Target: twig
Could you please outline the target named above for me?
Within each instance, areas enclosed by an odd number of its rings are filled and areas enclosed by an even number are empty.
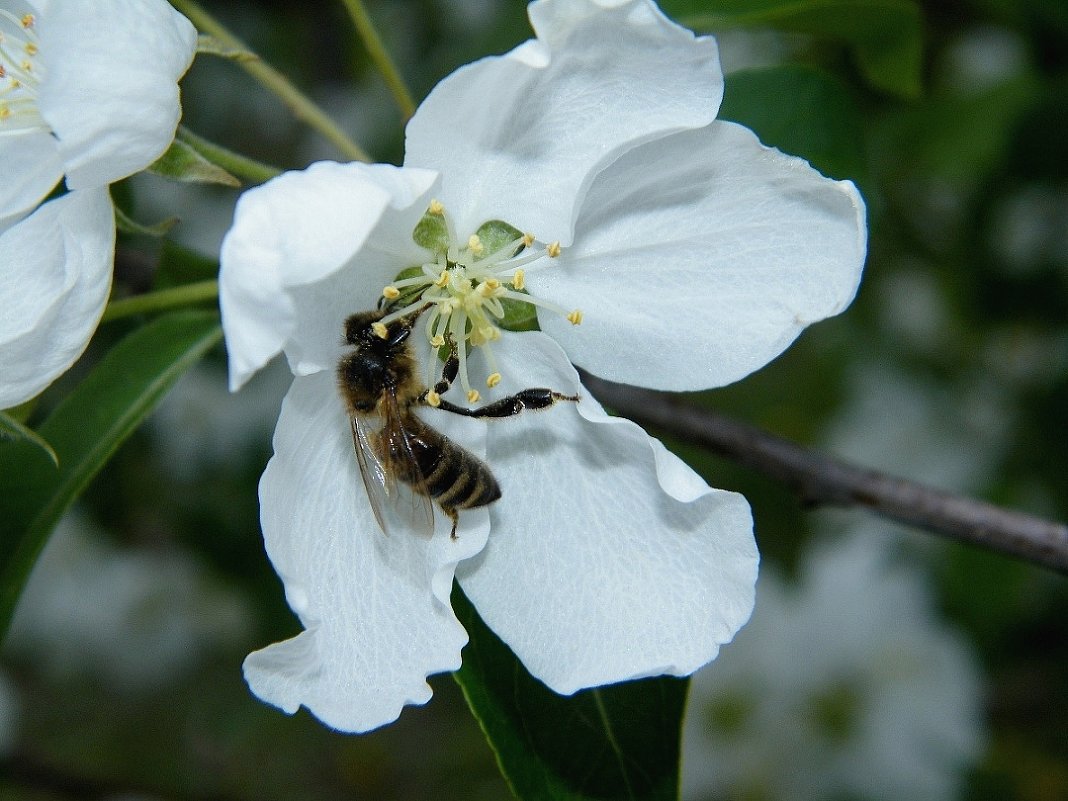
[[[1068,574],[1068,526],[940,490],[823,455],[775,435],[708,410],[696,408],[671,395],[610,383],[583,373],[584,383],[600,401],[635,421],[683,438],[789,486],[807,504],[865,508],[882,516],[956,540],[973,544]]]

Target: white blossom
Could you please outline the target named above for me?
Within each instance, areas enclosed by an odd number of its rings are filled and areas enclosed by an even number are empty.
[[[963,771],[981,755],[983,736],[979,669],[961,634],[939,619],[921,573],[893,563],[878,543],[883,531],[859,530],[838,545],[824,545],[806,556],[798,584],[788,584],[771,570],[762,571],[753,619],[715,666],[693,675],[684,732],[683,797],[689,801],[735,798],[801,801],[830,799],[946,801],[955,797]]]
[[[0,299],[16,313],[0,317],[0,409],[16,405],[35,396],[73,363],[84,349],[97,324],[109,294],[115,231],[107,185],[146,167],[162,154],[172,140],[180,114],[177,80],[190,65],[197,41],[194,27],[163,0],[96,0],[87,4],[64,0],[0,1],[0,176]],[[69,194],[37,207],[63,179]]]
[[[449,606],[454,575],[485,620],[538,678],[558,692],[658,674],[686,675],[712,659],[751,613],[757,560],[748,505],[737,494],[716,490],[630,421],[609,417],[581,386],[572,362],[608,379],[673,390],[708,388],[735,381],[774,358],[810,323],[843,310],[856,290],[867,243],[863,204],[852,183],[826,180],[804,162],[764,147],[744,127],[714,120],[723,90],[716,43],[671,23],[650,0],[539,0],[528,7],[536,37],[507,54],[472,63],[441,81],[408,125],[405,166],[319,163],[244,194],[223,246],[220,294],[233,389],[282,351],[296,376],[281,410],[271,460],[260,483],[261,521],[268,552],[305,631],[248,657],[244,673],[255,694],[291,713],[303,705],[334,728],[363,731],[392,721],[404,704],[428,701],[427,674],[457,669],[466,635]],[[455,401],[478,405],[529,387],[547,387],[582,400],[486,423],[428,407],[420,417],[490,465],[503,490],[500,502],[462,512],[455,540],[442,516],[432,538],[380,534],[361,485],[349,421],[335,379],[345,319],[382,299],[393,303],[388,319],[423,309],[412,339],[429,386],[441,367],[429,353],[452,335],[461,356]],[[510,332],[502,316],[512,304],[535,308],[540,331]]]

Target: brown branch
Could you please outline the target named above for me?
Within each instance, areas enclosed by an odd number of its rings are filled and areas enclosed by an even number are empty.
[[[696,408],[671,395],[610,383],[583,373],[584,383],[600,401],[635,421],[696,444],[787,485],[807,504],[865,508],[879,515],[953,539],[975,545],[1068,574],[1068,526],[943,491],[825,456],[782,438],[708,410]]]

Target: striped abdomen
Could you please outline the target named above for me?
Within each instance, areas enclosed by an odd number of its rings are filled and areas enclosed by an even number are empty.
[[[401,471],[397,471],[397,477],[413,485],[421,477],[427,492],[455,523],[457,510],[488,505],[501,497],[500,488],[488,466],[478,458],[436,430],[422,422],[416,415],[406,415],[403,426],[408,435],[421,476],[406,475]]]

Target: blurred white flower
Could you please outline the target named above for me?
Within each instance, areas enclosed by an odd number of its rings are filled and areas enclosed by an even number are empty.
[[[0,205],[0,303],[6,311],[0,319],[0,410],[33,398],[78,358],[96,327],[109,294],[115,231],[107,185],[148,166],[166,150],[174,135],[180,112],[177,81],[193,59],[197,39],[194,27],[163,0],[96,0],[82,3],[41,0],[0,0]],[[34,209],[57,185],[63,178],[70,194]]]
[[[684,731],[683,796],[688,801],[735,798],[804,801],[850,798],[866,801],[946,801],[956,796],[964,770],[981,755],[984,737],[979,669],[960,634],[938,619],[922,575],[901,565],[890,564],[873,531],[864,531],[834,546],[823,546],[806,557],[798,585],[788,585],[767,568],[761,574],[754,618],[713,666],[694,675]]]
[[[249,628],[248,612],[239,596],[212,581],[200,565],[183,552],[122,548],[107,543],[75,513],[63,519],[37,562],[16,609],[8,644],[13,652],[33,662],[35,667],[61,678],[88,674],[101,678],[119,690],[136,691],[155,688],[177,680],[194,668],[208,651],[221,646],[240,647]]]
[[[541,0],[528,6],[536,37],[507,54],[464,66],[436,86],[407,127],[405,166],[319,163],[245,193],[223,246],[220,297],[233,388],[283,350],[296,376],[276,428],[273,457],[260,484],[261,518],[267,550],[305,632],[249,656],[244,672],[255,694],[291,713],[303,704],[328,724],[346,730],[367,730],[395,719],[404,704],[428,701],[427,674],[457,669],[466,635],[449,606],[454,574],[484,619],[537,677],[558,692],[658,674],[686,675],[713,658],[749,616],[757,564],[748,505],[736,494],[715,490],[636,425],[608,415],[581,387],[571,361],[607,378],[670,390],[707,388],[735,381],[775,358],[809,324],[843,310],[856,292],[866,247],[865,207],[852,183],[827,180],[803,161],[761,146],[752,131],[715,119],[723,89],[716,42],[675,25],[649,0]],[[441,518],[435,537],[380,536],[359,479],[348,412],[336,388],[345,319],[383,299],[396,302],[382,323],[424,310],[411,340],[423,376],[435,369],[431,351],[449,336],[459,344],[458,389],[475,405],[483,392],[498,400],[528,387],[547,387],[582,400],[491,424],[428,408],[423,418],[491,466],[504,494],[501,502],[463,511],[455,541]],[[536,317],[541,331],[510,332],[501,320],[509,303]]]
[[[887,366],[870,364],[854,370],[848,377],[848,395],[825,437],[828,449],[845,459],[950,491],[976,492],[987,482],[1005,449],[1008,434],[1012,429],[1012,414],[1002,392],[989,381],[976,380],[959,393],[946,392],[931,382]]]

